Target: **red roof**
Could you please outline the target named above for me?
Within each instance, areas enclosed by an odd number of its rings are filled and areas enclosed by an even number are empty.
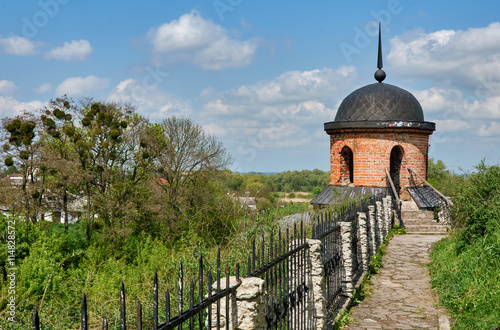
[[[168,181],[167,180],[163,178],[159,178],[157,181],[159,182],[157,183],[164,184],[168,184]]]

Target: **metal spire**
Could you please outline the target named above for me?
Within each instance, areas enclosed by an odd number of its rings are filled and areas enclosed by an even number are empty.
[[[378,49],[378,58],[377,67],[378,69],[382,69],[383,65],[382,58],[382,54],[381,37],[381,24],[379,21],[379,32]]]
[[[374,76],[376,80],[380,83],[385,79],[386,75],[384,71],[382,69],[383,65],[382,56],[381,35],[381,24],[379,21],[379,32],[378,51],[378,57],[377,66],[378,70],[376,71]]]

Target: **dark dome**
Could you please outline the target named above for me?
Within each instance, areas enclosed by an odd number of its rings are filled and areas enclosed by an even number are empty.
[[[424,122],[424,117],[422,107],[418,101],[410,92],[395,86],[384,83],[374,83],[358,89],[353,92],[345,98],[339,107],[335,118],[335,122],[354,121],[417,121]]]

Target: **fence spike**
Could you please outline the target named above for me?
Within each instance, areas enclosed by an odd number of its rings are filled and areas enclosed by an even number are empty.
[[[210,270],[208,273],[208,298],[210,299],[212,296],[212,273]],[[211,329],[212,325],[212,304],[210,303],[208,307],[208,312],[207,310],[208,317],[207,315],[208,321],[208,328]]]
[[[170,322],[170,297],[169,290],[167,287],[166,296],[165,308],[166,316],[166,324],[167,326]]]
[[[199,263],[199,272],[198,274],[199,278],[198,280],[199,300],[200,305],[203,300],[203,261],[202,254],[200,254]],[[203,322],[203,311],[201,311],[198,318],[199,318],[198,322],[201,329]]]
[[[182,314],[183,298],[183,267],[182,262],[181,260],[179,268],[178,289],[178,311],[179,315]]]
[[[226,312],[225,316],[226,320],[226,330],[229,330],[229,307],[230,304],[229,299],[229,295],[226,295]],[[226,285],[225,289],[228,290],[230,285],[229,277],[230,273],[229,263],[227,263],[226,268]]]
[[[103,317],[102,330],[108,330],[108,322],[106,316]]]
[[[256,251],[256,247],[255,238],[254,236],[252,243],[252,257],[253,255],[252,262],[252,272],[255,272],[256,269],[255,268]]]
[[[123,280],[121,280],[120,289],[120,329],[122,330],[126,330],[126,310],[125,293],[125,289]]]
[[[190,287],[189,305],[190,310],[192,310],[194,306],[194,282],[191,278]],[[190,319],[190,329],[192,330],[194,326],[194,320],[192,316]]]
[[[82,330],[86,330],[88,329],[87,310],[87,302],[85,293],[83,293],[83,295],[81,305],[81,328]]]
[[[39,320],[39,316],[37,308],[35,308],[35,311],[33,316],[32,329],[34,330],[38,330],[40,329]]]
[[[216,287],[217,285],[216,293],[219,294],[220,292],[220,248],[218,248],[217,255],[217,279],[216,277],[217,283]],[[217,300],[217,304],[216,323],[216,329],[220,329],[220,300]]]
[[[240,280],[240,264],[238,263],[236,263],[236,280],[239,284]]]
[[[261,246],[262,254],[262,266],[264,266],[265,262],[265,247],[264,234],[262,234],[262,242]]]
[[[158,285],[158,281],[157,270],[155,269],[154,273],[154,277],[153,296],[153,330],[157,330],[158,328],[158,289],[159,291]]]
[[[142,330],[142,308],[140,300],[138,299],[137,301],[136,314],[137,330]]]

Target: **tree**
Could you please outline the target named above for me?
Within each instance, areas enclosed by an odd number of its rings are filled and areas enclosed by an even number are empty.
[[[40,213],[43,213],[42,206],[43,197],[45,190],[46,168],[43,163],[43,158],[41,152],[41,145],[37,135],[37,120],[32,114],[24,113],[13,118],[6,118],[2,119],[3,135],[2,133],[4,165],[8,168],[15,166],[22,173],[22,182],[18,191],[20,197],[13,201],[11,208],[16,213],[23,213],[27,222],[37,223]],[[14,189],[10,191],[16,193]]]
[[[126,210],[128,198],[134,194],[134,187],[142,180],[146,179],[150,173],[149,169],[154,163],[153,159],[155,152],[159,150],[156,145],[152,145],[145,142],[155,129],[148,125],[146,119],[136,114],[134,108],[128,104],[123,106],[113,103],[104,103],[87,100],[79,113],[79,124],[73,136],[73,141],[78,160],[84,179],[84,188],[87,200],[87,207],[86,216],[88,223],[87,238],[96,212],[109,226],[114,219],[124,220],[122,216]]]
[[[449,173],[446,167],[446,166],[442,160],[438,160],[435,162],[433,158],[429,158],[428,163],[428,169],[427,174],[429,183],[433,184],[438,183],[446,179],[449,175]]]
[[[62,97],[50,101],[48,106],[42,112],[40,118],[43,125],[44,132],[42,145],[46,166],[49,171],[49,185],[54,205],[63,210],[64,218],[65,230],[68,230],[69,215],[68,204],[73,199],[78,198],[82,176],[77,164],[75,149],[72,142],[75,135],[76,129],[73,120],[73,114],[77,111],[73,102],[66,97]]]
[[[162,150],[157,159],[157,172],[161,179],[166,180],[159,184],[163,191],[168,208],[172,212],[168,215],[170,223],[178,225],[181,219],[189,223],[190,216],[196,213],[201,206],[210,204],[218,193],[214,192],[211,182],[229,165],[231,159],[221,142],[214,137],[205,133],[201,126],[186,118],[173,117],[163,120],[160,124],[164,139],[158,139],[157,147]]]

